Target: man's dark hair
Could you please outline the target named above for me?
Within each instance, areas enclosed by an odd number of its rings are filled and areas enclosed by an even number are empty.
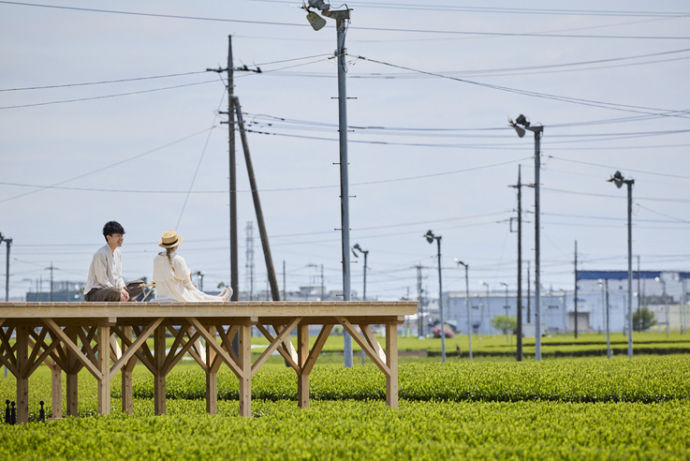
[[[104,225],[103,229],[103,233],[104,237],[115,234],[125,234],[125,231],[121,224],[115,221],[109,221]],[[106,240],[107,242],[107,237]]]

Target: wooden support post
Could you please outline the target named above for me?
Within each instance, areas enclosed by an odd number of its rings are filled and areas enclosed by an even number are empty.
[[[131,415],[133,412],[133,402],[132,379],[132,372],[137,360],[135,355],[121,368],[121,402],[122,412]],[[123,326],[123,334],[125,338],[131,342],[132,338],[132,328],[129,326]]]
[[[109,326],[98,326],[96,334],[97,344],[97,364],[99,371],[103,374],[98,383],[98,410],[99,414],[104,415],[110,414],[110,328]]]
[[[216,353],[213,347],[209,344],[206,344],[205,357],[206,366],[205,370],[206,376],[206,412],[213,415],[217,414],[217,399],[218,395],[217,380],[217,369],[213,365],[216,357]],[[215,339],[217,331],[215,327],[211,326],[208,330],[210,335]]]
[[[29,365],[28,360],[29,356],[28,352],[29,342],[29,327],[21,325],[16,328],[17,363],[16,388],[16,414],[18,423],[28,423],[28,396],[29,392],[28,385],[28,377]]]
[[[398,347],[397,328],[398,326],[396,322],[386,323],[386,363],[390,372],[386,376],[386,402],[390,408],[398,408]]]
[[[240,325],[238,334],[239,338],[239,364],[242,374],[239,378],[239,414],[243,417],[251,417],[251,329],[251,325]]]
[[[164,325],[159,325],[156,329],[154,335],[154,352],[155,358],[154,363],[155,367],[154,380],[154,411],[156,415],[163,415],[166,411],[166,386],[165,363],[166,354],[165,333],[166,330]]]
[[[52,415],[51,419],[62,419],[62,394],[61,367],[56,363],[51,363],[49,366],[51,371],[52,395],[51,405],[52,409]]]
[[[67,397],[66,395],[67,405],[67,415],[72,416],[78,416],[78,373],[81,368],[79,361],[74,352],[67,348],[66,347],[67,355],[66,384]],[[76,329],[82,327],[69,327],[64,330],[65,332],[70,339],[76,344],[78,335]]]
[[[310,370],[304,369],[309,355],[309,324],[300,324],[298,327],[298,363],[299,367],[297,387],[298,393],[298,404],[300,408],[309,408],[309,374]]]

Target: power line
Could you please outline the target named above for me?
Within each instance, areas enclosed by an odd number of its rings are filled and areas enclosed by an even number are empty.
[[[384,32],[408,32],[412,33],[475,36],[535,37],[544,38],[572,38],[595,39],[624,39],[647,40],[689,40],[690,36],[656,35],[618,35],[584,34],[542,33],[507,32],[471,31],[426,29],[396,28],[350,26],[351,30],[379,31]],[[298,27],[305,28],[309,26],[305,23],[295,23],[271,21],[266,21],[208,17],[139,12],[120,10],[51,5],[22,2],[0,1],[0,4],[76,11],[162,18],[245,24],[279,26]]]
[[[200,82],[183,84],[171,86],[128,92],[86,97],[49,101],[18,105],[4,106],[0,106],[0,110],[23,108],[68,103],[113,98],[122,96],[126,96],[150,93],[173,89],[202,85],[217,82],[217,80],[213,79]]]
[[[45,186],[36,186],[38,189],[13,196],[0,200],[0,203],[2,203],[26,196],[40,191],[56,187],[69,182],[97,173],[136,159],[139,159],[150,154],[174,145],[209,131],[215,128],[213,125],[212,127],[199,131],[146,151],[107,165],[102,167],[97,168],[61,181]]]
[[[552,155],[548,155],[548,158],[553,159],[559,161],[603,168],[610,170],[620,168],[620,166],[615,166],[602,164],[591,162],[568,159],[557,156]],[[690,176],[681,175],[666,173],[660,173],[647,170],[634,169],[630,168],[627,168],[624,170],[632,172],[641,173],[647,175],[676,178],[681,179],[690,179]]]
[[[98,85],[107,84],[128,82],[146,80],[168,78],[173,77],[193,75],[204,73],[206,71],[194,71],[192,72],[177,73],[171,74],[128,78],[109,80],[60,84],[48,85],[42,86],[24,87],[0,89],[0,92],[2,92],[36,90],[60,88],[82,86]]]
[[[362,56],[352,56],[362,60],[379,64],[385,66],[407,70],[473,85],[502,91],[517,94],[587,106],[602,108],[621,111],[675,117],[687,118],[690,114],[684,110],[672,110],[641,106],[614,103],[602,101],[571,97],[525,90],[480,82],[433,72],[426,71],[379,60],[369,58]]]

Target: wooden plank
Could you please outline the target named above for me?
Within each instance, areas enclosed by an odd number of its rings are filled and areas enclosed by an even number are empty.
[[[371,329],[371,326],[367,324],[363,325],[359,325],[368,343],[377,354],[383,363],[386,361],[386,355],[376,338]]]
[[[239,360],[232,346],[233,339],[236,335],[238,331],[239,325],[230,325],[227,332],[224,330],[222,325],[218,325],[218,332],[223,346],[228,352],[234,361],[237,363]]]
[[[62,330],[52,319],[44,319],[45,323],[67,347],[74,355],[97,379],[101,379],[102,375],[99,369],[95,366],[93,362],[84,355],[81,350]]]
[[[52,363],[48,365],[51,371],[51,408],[52,414],[51,419],[62,419],[62,391],[61,368],[58,363]]]
[[[16,330],[17,360],[16,391],[16,414],[17,422],[24,424],[28,423],[28,419],[29,409],[28,405],[29,393],[29,381],[26,375],[26,371],[29,365],[28,361],[29,335],[29,327],[23,326],[18,326]]]
[[[301,318],[296,318],[291,321],[288,325],[284,327],[280,333],[270,344],[255,362],[251,368],[251,373],[253,377],[259,369],[275,350],[279,346],[283,343],[285,339],[295,327],[301,320]]]
[[[11,369],[16,370],[16,361],[15,355],[11,345],[11,336],[16,327],[8,327],[7,332],[4,332],[0,327],[0,346],[4,352],[2,353],[2,357],[12,364]],[[12,374],[16,375],[16,371]]]
[[[200,339],[194,341],[192,349],[197,355],[191,354],[200,365],[205,370],[207,365],[206,360],[206,352],[202,342]],[[191,333],[193,329],[192,327],[187,329],[187,333],[188,337],[191,337],[193,333]]]
[[[181,326],[176,330],[170,326],[167,327],[167,330],[173,334],[174,338],[172,346],[168,350],[166,359],[164,364],[164,368],[169,371],[171,368],[170,363],[174,358],[178,349],[179,345],[183,343],[184,337],[187,333],[185,327]]]
[[[244,371],[242,369],[238,364],[234,362],[226,350],[216,343],[215,337],[210,335],[206,328],[196,319],[191,317],[186,319],[199,330],[202,336],[207,340],[207,344],[214,348],[217,353],[236,375],[239,378],[243,378]]]
[[[171,359],[169,363],[166,362],[165,374],[167,375],[178,362],[179,362],[186,352],[190,352],[194,342],[201,336],[200,332],[196,331],[189,340],[185,343],[180,351]],[[167,358],[170,359],[170,354]],[[196,361],[199,363],[199,360]]]
[[[29,378],[33,373],[50,354],[57,344],[52,342],[49,346],[45,346],[45,343],[42,344],[45,348],[43,352],[34,362],[30,362],[29,369],[26,371],[27,375],[26,377]],[[39,346],[34,346],[37,347]]]
[[[390,408],[398,408],[398,340],[397,323],[386,323],[386,346],[387,364],[390,371],[386,376],[386,399],[387,403]]]
[[[310,403],[309,386],[309,373],[304,373],[304,367],[307,361],[309,354],[309,324],[300,324],[298,327],[298,346],[297,350],[298,354],[298,362],[300,369],[297,375],[298,406],[301,408],[308,408]]]
[[[126,359],[126,363],[121,367],[121,406],[122,412],[131,415],[133,414],[133,399],[132,376],[132,371],[136,361],[135,355]],[[122,347],[132,347],[132,328],[129,326],[122,326],[121,329],[114,328],[116,334],[122,338]],[[118,366],[116,362],[111,369],[110,374],[112,378],[113,375],[113,371]]]
[[[356,330],[352,324],[346,318],[342,317],[337,317],[338,320],[349,333],[352,337],[360,346],[381,370],[386,376],[389,376],[390,371],[387,365],[381,360],[376,352],[369,345]]]
[[[48,328],[42,327],[39,335],[35,335],[34,329],[29,329],[29,344],[32,348],[32,352],[28,359],[29,368],[33,364],[44,344],[44,340],[47,333],[49,331]],[[32,337],[36,339],[32,340]],[[30,376],[26,376],[27,378]]]
[[[318,336],[316,341],[310,352],[308,357],[305,363],[301,368],[301,373],[305,373],[308,375],[311,371],[316,362],[325,343],[330,333],[333,328],[333,325],[323,325],[322,329]]]
[[[216,358],[218,357],[213,348],[207,345],[205,353],[205,361],[207,365],[205,368],[206,402],[206,409],[207,413],[213,415],[217,414],[217,401],[218,397],[217,378]],[[214,338],[216,338],[217,330],[215,326],[209,326],[208,330],[210,335]],[[218,359],[217,365],[219,366],[222,360]]]
[[[166,378],[164,366],[166,357],[165,327],[159,325],[154,332],[154,363],[155,367],[154,378],[154,412],[157,416],[166,413]]]
[[[294,347],[289,338],[283,339],[283,341],[281,346],[284,350],[290,357],[293,362],[297,364],[298,360],[297,353]],[[279,332],[279,327],[283,328],[287,325],[280,323],[274,323],[272,326],[274,327],[274,331]]]
[[[111,337],[110,332],[110,327],[106,326],[99,326],[96,333],[97,349],[97,364],[102,377],[98,380],[98,410],[99,414],[104,415],[110,414],[111,405],[110,398],[110,352],[111,346],[110,341]]]
[[[251,417],[251,340],[251,327],[248,325],[241,325],[239,328],[239,364],[242,374],[239,378],[239,414],[243,417]]]
[[[287,351],[284,347],[279,347],[277,350],[288,364],[290,366],[297,372],[299,372],[299,367],[297,363]],[[265,326],[261,324],[257,324],[256,326],[265,337],[271,342],[275,339],[270,332]]]
[[[111,379],[134,355],[138,351],[142,345],[150,336],[153,332],[161,323],[164,319],[159,318],[147,325],[145,329],[137,338],[134,342],[126,344],[130,339],[123,338],[123,345],[127,345],[126,351],[122,354],[120,358],[111,368],[109,374]]]
[[[130,328],[137,334],[137,340],[143,335],[144,339],[141,344],[141,347],[134,348],[135,352],[134,351],[135,356],[143,363],[153,375],[155,372],[155,367],[152,355],[146,343],[146,341],[152,333],[148,335],[142,334],[146,332],[137,332],[134,326]],[[124,334],[117,329],[114,331],[121,337],[123,344],[129,348],[134,346],[131,341],[131,338]],[[144,354],[144,348],[148,349],[148,354]],[[129,368],[129,364],[133,362],[129,362],[125,367]],[[134,361],[134,358],[130,359]]]
[[[146,342],[145,341],[140,349],[140,354],[138,354],[139,357],[144,363],[147,359],[151,366],[151,370],[153,374],[155,371],[155,363],[154,356]],[[136,326],[132,326],[133,330],[137,337],[141,334],[143,327]]]

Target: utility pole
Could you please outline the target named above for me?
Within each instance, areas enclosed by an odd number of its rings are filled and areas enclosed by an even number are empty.
[[[245,262],[245,275],[247,283],[248,295],[250,302],[253,298],[254,272],[254,250],[253,229],[253,225],[252,221],[247,221],[245,229],[246,237]]]
[[[417,273],[417,282],[418,304],[418,334],[419,338],[424,338],[424,325],[423,323],[424,311],[422,293],[422,267],[424,267],[420,265],[415,266]]]
[[[637,301],[638,323],[638,331],[642,331],[641,300],[641,288],[640,259],[640,255],[636,255],[637,263]]]
[[[4,236],[0,232],[0,245],[4,241],[6,244],[6,264],[5,297],[5,302],[9,302],[9,288],[10,266],[10,255],[11,245],[14,239],[2,237]]]
[[[531,292],[530,269],[530,262],[528,259],[527,266],[527,323],[531,323]]]
[[[320,301],[324,301],[324,268],[322,263],[320,266],[320,280],[321,284],[320,289]]]
[[[522,361],[523,356],[522,349],[522,204],[521,206],[522,198],[521,191],[522,187],[521,178],[521,165],[518,165],[518,181],[516,186],[511,186],[517,189],[517,219],[518,223],[517,236],[517,251],[518,255],[517,268],[517,335],[516,358],[517,361]]]
[[[608,279],[604,279],[605,289],[605,322],[606,334],[607,354],[607,358],[610,359],[612,355],[611,347],[610,342],[610,323],[609,300],[609,294]]]
[[[575,240],[574,247],[574,338],[577,339],[578,335],[578,278],[577,259],[578,255],[577,240]]]
[[[244,154],[245,162],[248,174],[256,216],[267,272],[269,280],[272,298],[275,302],[280,300],[280,294],[273,262],[262,210],[257,183],[255,177],[244,125],[241,107],[238,97],[234,97],[233,101],[236,112]]]
[[[286,288],[286,263],[284,259],[282,262],[282,268],[283,294],[281,299],[285,300],[287,299]]]
[[[51,261],[51,265],[48,267],[44,269],[46,270],[50,270],[50,302],[54,302],[54,270],[59,270],[59,268],[55,267],[54,266],[52,262]]]
[[[231,300],[236,302],[239,298],[238,253],[237,203],[236,159],[235,138],[235,114],[233,109],[234,105],[234,70],[261,73],[261,68],[251,69],[246,66],[235,69],[233,65],[232,40],[232,35],[228,35],[228,46],[227,67],[214,69],[208,67],[206,71],[219,73],[227,72],[228,111],[220,113],[228,115],[227,123],[228,127],[229,155],[229,200],[230,230],[229,234],[230,238],[230,284],[233,292]]]
[[[195,274],[197,276],[199,284],[199,288],[202,292],[203,290],[203,283],[204,273],[200,271],[196,271]]]

